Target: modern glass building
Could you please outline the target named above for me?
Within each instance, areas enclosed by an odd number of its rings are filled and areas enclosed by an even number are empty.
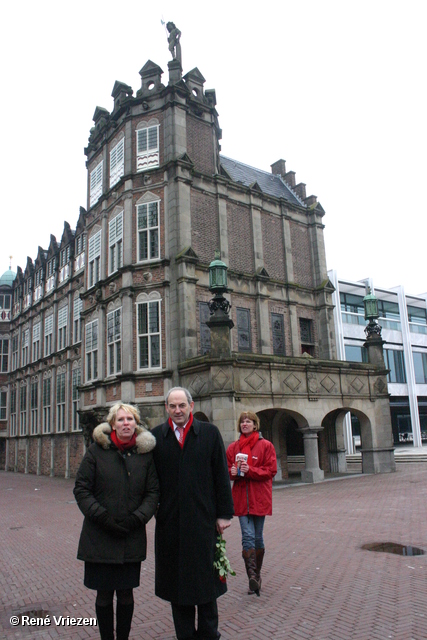
[[[339,278],[336,271],[329,271],[328,275],[335,288],[333,296],[338,358],[349,361],[362,362],[367,361],[364,329],[366,325],[363,301],[369,287],[378,299],[380,317],[378,321],[382,329],[385,363],[388,370],[388,384],[394,441],[395,445],[411,444],[417,448],[427,444],[427,294],[415,296],[406,294],[402,285],[388,289],[375,287],[371,278],[355,282]],[[353,417],[347,421],[347,451],[352,454],[359,441],[357,418]]]

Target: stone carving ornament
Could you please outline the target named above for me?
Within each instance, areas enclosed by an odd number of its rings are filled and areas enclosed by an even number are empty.
[[[171,52],[172,58],[177,60],[178,62],[182,63],[181,47],[180,42],[181,32],[176,26],[173,22],[168,22],[166,26],[169,33],[168,39],[169,47],[169,51]]]

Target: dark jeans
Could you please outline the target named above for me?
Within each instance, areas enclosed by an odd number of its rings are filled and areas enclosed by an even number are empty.
[[[179,605],[171,603],[173,617],[177,638],[179,640],[188,640],[195,638],[202,640],[221,638],[218,632],[218,615],[217,600],[205,604],[197,605],[198,621],[198,629],[196,633],[195,622],[196,606],[190,605]]]

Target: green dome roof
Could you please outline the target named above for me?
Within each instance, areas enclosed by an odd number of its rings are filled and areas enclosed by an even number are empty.
[[[0,278],[0,286],[7,286],[12,287],[13,282],[16,276],[16,274],[9,266],[9,269],[3,273],[3,274]]]

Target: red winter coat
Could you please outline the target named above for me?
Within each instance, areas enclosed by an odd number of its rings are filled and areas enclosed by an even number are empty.
[[[250,515],[263,516],[272,514],[272,478],[277,474],[277,465],[275,449],[271,442],[263,438],[260,433],[260,437],[252,450],[252,464],[244,477],[229,476],[234,481],[232,491],[235,512],[236,516]],[[239,440],[229,445],[227,452],[228,473],[235,462],[236,453],[240,452]]]

